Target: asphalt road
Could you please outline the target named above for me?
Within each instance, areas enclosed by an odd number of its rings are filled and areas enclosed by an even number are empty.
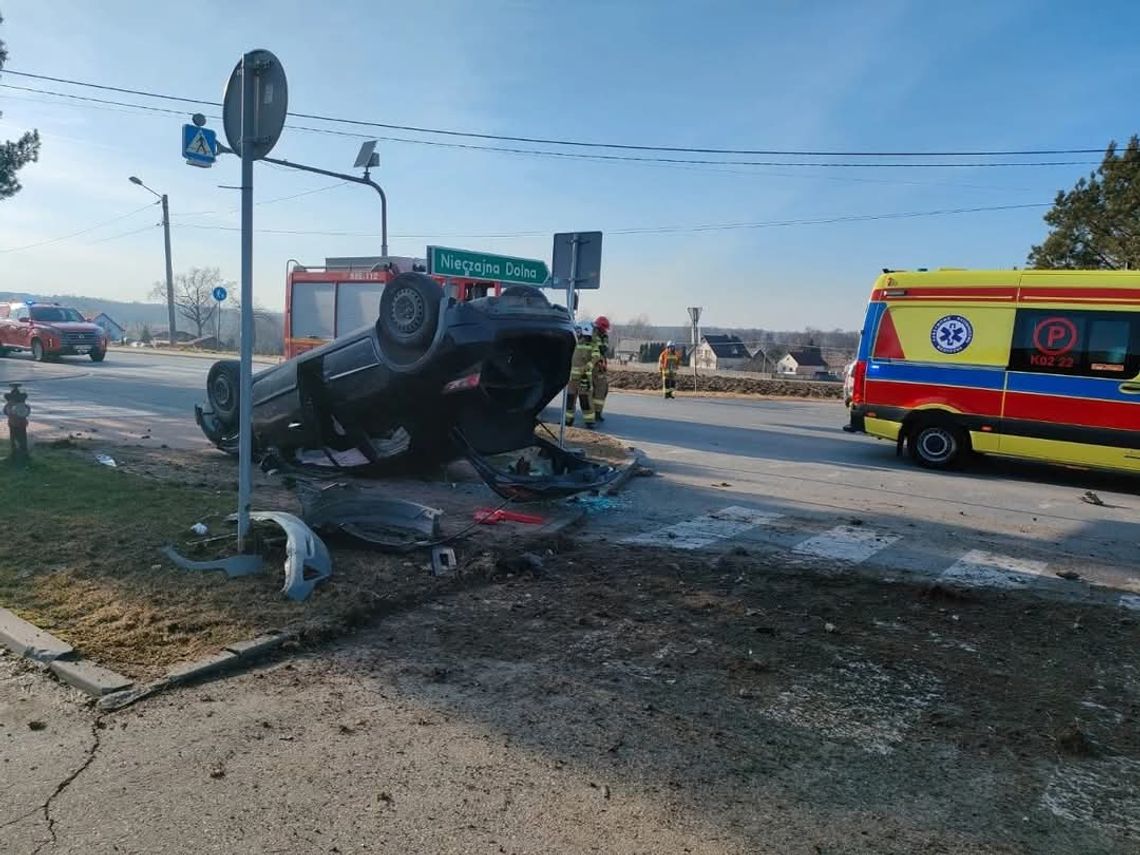
[[[598,514],[590,530],[618,539],[699,519],[727,507],[742,507],[763,517],[763,525],[735,525],[725,543],[745,542],[855,563],[870,559],[894,570],[963,568],[972,573],[979,564],[1004,566],[1054,579],[1057,573],[1077,573],[1083,579],[1140,592],[1137,546],[1140,542],[1140,479],[985,459],[958,473],[937,473],[919,469],[887,443],[842,432],[847,412],[839,402],[683,397],[668,401],[654,395],[613,393],[603,428],[649,454],[663,477],[639,482],[623,501],[623,513]],[[33,410],[33,428],[92,432],[107,439],[194,448],[206,445],[193,420],[193,405],[202,400],[210,359],[116,350],[101,365],[78,359],[40,365],[18,356],[0,360],[0,385],[25,381]],[[1080,496],[1092,489],[1105,504],[1087,504]]]

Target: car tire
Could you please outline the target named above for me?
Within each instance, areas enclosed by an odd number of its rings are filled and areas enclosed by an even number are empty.
[[[908,434],[908,450],[913,460],[919,465],[929,469],[940,470],[952,469],[961,463],[969,450],[969,441],[967,433],[946,419],[924,418],[914,424]]]
[[[34,339],[31,344],[31,354],[34,361],[39,362],[47,362],[47,355],[42,342],[38,339]]]
[[[434,339],[437,330],[443,293],[442,287],[434,280],[422,273],[409,272],[398,275],[384,287],[381,297],[378,322],[379,330],[390,342],[405,348],[423,349]]]
[[[89,356],[92,362],[99,363],[103,362],[106,356],[106,350],[91,350]]]
[[[208,374],[207,383],[207,396],[210,405],[218,419],[228,425],[236,424],[238,418],[240,395],[240,363],[235,360],[227,360],[214,363]]]

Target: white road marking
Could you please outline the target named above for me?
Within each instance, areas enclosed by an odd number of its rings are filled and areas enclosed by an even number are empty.
[[[46,401],[42,399],[32,407],[32,421],[81,420],[120,418],[154,417],[159,414],[153,411],[103,405],[94,403],[79,403]]]
[[[1054,772],[1041,798],[1041,806],[1057,817],[1103,829],[1111,829],[1133,835],[1140,833],[1140,762],[1127,756],[1062,763]]]
[[[1034,577],[1048,576],[1046,563],[987,552],[982,550],[971,550],[941,574],[941,578],[971,587],[1009,589],[1015,589],[1028,586]]]
[[[624,539],[621,543],[631,545],[658,546],[687,550],[696,550],[718,541],[733,537],[758,526],[770,524],[782,516],[737,506],[732,506],[707,514],[651,532],[644,533]]]
[[[841,525],[805,541],[794,547],[792,551],[795,555],[822,558],[851,564],[860,563],[899,540],[899,536],[878,533],[872,529],[847,525]]]
[[[1135,611],[1140,611],[1140,595],[1134,594],[1126,594],[1119,596],[1118,605],[1123,608]]]

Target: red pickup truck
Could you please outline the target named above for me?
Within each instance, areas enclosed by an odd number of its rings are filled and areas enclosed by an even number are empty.
[[[93,362],[102,362],[106,356],[108,337],[101,327],[88,321],[77,310],[52,303],[0,303],[0,357],[14,351],[28,351],[36,361],[43,361],[65,355],[87,355]]]

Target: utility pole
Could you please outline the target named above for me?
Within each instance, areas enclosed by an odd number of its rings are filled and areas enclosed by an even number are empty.
[[[169,337],[170,346],[174,346],[176,342],[176,318],[174,297],[171,246],[168,195],[156,192],[136,176],[130,176],[128,181],[145,189],[160,200],[162,208],[162,223],[164,230],[165,265],[168,311]]]
[[[170,227],[168,200],[167,194],[162,194],[161,199],[163,218],[165,253],[165,264],[168,310],[168,317],[171,348],[176,345],[176,318],[174,297],[172,263]]]
[[[694,391],[697,387],[697,348],[699,344],[699,328],[698,326],[702,310],[702,307],[689,307],[688,311],[691,321],[691,362],[693,371],[694,383]]]

